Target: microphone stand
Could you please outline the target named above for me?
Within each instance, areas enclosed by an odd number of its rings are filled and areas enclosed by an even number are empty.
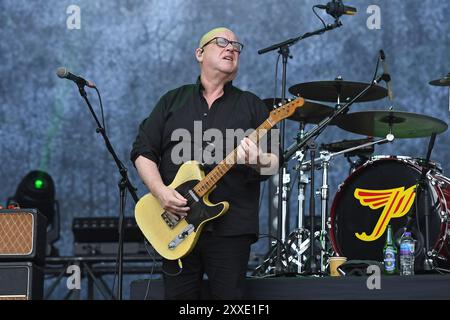
[[[129,191],[134,201],[137,203],[139,199],[138,198],[136,192],[137,189],[131,184],[127,175],[127,170],[118,157],[104,129],[101,125],[89,101],[83,84],[77,83],[80,94],[86,102],[91,113],[97,125],[96,132],[101,134],[104,140],[107,149],[112,156],[119,170],[121,178],[118,184],[120,196],[119,223],[118,264],[118,287],[117,298],[122,301],[123,283],[123,249],[124,231],[123,227],[125,204],[126,189]]]
[[[259,50],[257,54],[264,54],[276,50],[282,55],[283,72],[282,73],[282,84],[281,103],[285,105],[286,97],[286,89],[287,67],[288,58],[293,58],[290,55],[290,47],[302,40],[311,37],[315,35],[319,35],[342,26],[342,23],[336,17],[334,24],[330,24],[313,32],[309,32],[297,37],[275,44],[263,49]],[[277,238],[284,242],[286,235],[286,226],[288,223],[288,219],[285,219],[287,212],[287,199],[288,189],[285,183],[287,180],[287,163],[283,161],[279,168],[278,185],[278,197],[277,234]],[[277,254],[275,270],[275,275],[282,275],[288,272],[288,260],[286,263],[286,269],[283,265],[281,259],[281,254],[282,248],[280,242],[277,240]],[[284,120],[280,124],[280,149],[284,151],[285,125]]]

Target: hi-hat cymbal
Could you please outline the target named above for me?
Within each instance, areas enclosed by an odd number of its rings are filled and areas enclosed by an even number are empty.
[[[448,126],[445,122],[432,117],[414,113],[395,111],[367,111],[365,112],[357,112],[344,115],[338,118],[334,123],[339,127],[344,130],[363,135],[378,137],[385,137],[388,133],[392,133],[397,138],[415,138],[431,136],[434,133],[439,134],[447,130]]]
[[[297,84],[289,88],[290,93],[296,96],[300,96],[306,99],[318,101],[332,102],[336,103],[339,97],[341,102],[345,102],[348,98],[352,99],[362,92],[369,84],[357,82],[352,82],[341,80],[337,80],[333,81],[320,81],[303,83]],[[384,98],[388,95],[388,91],[385,88],[375,85],[369,89],[367,93],[355,102],[364,102],[378,100]]]
[[[296,110],[292,116],[288,118],[290,120],[307,123],[313,124],[317,124],[330,115],[334,113],[334,109],[328,106],[321,104],[305,100],[304,105]],[[281,102],[281,98],[268,98],[263,100],[263,101],[271,112],[275,107],[273,106],[278,107]]]
[[[450,72],[449,74],[441,79],[434,80],[429,82],[430,85],[437,86],[450,86]]]

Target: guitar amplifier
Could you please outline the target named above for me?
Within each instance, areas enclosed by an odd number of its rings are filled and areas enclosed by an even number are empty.
[[[0,300],[39,300],[43,298],[43,282],[44,284],[43,270],[38,266],[30,262],[5,262],[0,264]]]
[[[37,209],[2,209],[0,212],[0,261],[34,261],[41,264],[45,261],[46,236],[46,229],[47,221],[45,216],[39,213]]]

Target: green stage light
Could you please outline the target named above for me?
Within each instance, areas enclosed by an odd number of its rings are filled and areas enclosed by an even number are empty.
[[[34,187],[37,189],[42,189],[44,185],[44,181],[41,179],[36,179],[34,182]]]

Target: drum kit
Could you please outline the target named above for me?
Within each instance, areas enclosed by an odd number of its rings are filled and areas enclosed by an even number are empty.
[[[351,260],[364,260],[381,261],[386,227],[390,223],[398,240],[406,229],[412,232],[416,240],[416,266],[419,271],[427,260],[433,268],[450,266],[450,224],[450,179],[444,176],[439,165],[429,160],[436,135],[445,132],[449,126],[443,121],[426,115],[402,111],[388,110],[384,111],[367,111],[341,114],[329,123],[351,133],[363,135],[367,139],[347,140],[321,145],[318,158],[311,152],[311,160],[306,160],[307,148],[297,150],[294,156],[284,160],[296,159],[295,167],[298,192],[297,208],[298,212],[298,225],[290,234],[287,227],[281,241],[283,245],[282,264],[288,273],[307,274],[313,271],[319,275],[326,275],[330,256],[344,256]],[[344,81],[341,77],[333,81],[321,81],[296,84],[288,89],[291,94],[305,98],[305,105],[288,119],[299,123],[298,139],[305,137],[305,125],[318,124],[335,112],[341,104],[356,97],[370,85],[364,83]],[[375,145],[391,142],[395,139],[410,139],[431,137],[427,158],[423,159],[401,156],[373,156]],[[359,156],[360,162],[351,162],[350,174],[339,187],[329,211],[329,190],[328,179],[330,163],[337,155]],[[270,276],[275,271],[275,251],[272,247],[263,262],[254,272],[254,276]],[[388,89],[373,84],[364,96],[357,98],[356,103],[379,100],[388,97]],[[320,199],[320,230],[315,230],[315,222],[311,215],[316,194]],[[305,227],[307,184],[311,184],[310,211],[310,225]],[[429,85],[449,87],[449,107],[450,103],[450,74],[443,78],[431,81]],[[281,98],[268,98],[263,100],[270,111],[281,105]],[[321,171],[322,185],[316,192],[314,186],[314,171]],[[420,182],[425,180],[424,194],[427,199],[420,201]],[[281,179],[288,185],[278,186],[278,190],[290,186],[290,179]],[[328,106],[326,102],[336,103],[335,108]],[[311,268],[316,263],[316,270]]]

